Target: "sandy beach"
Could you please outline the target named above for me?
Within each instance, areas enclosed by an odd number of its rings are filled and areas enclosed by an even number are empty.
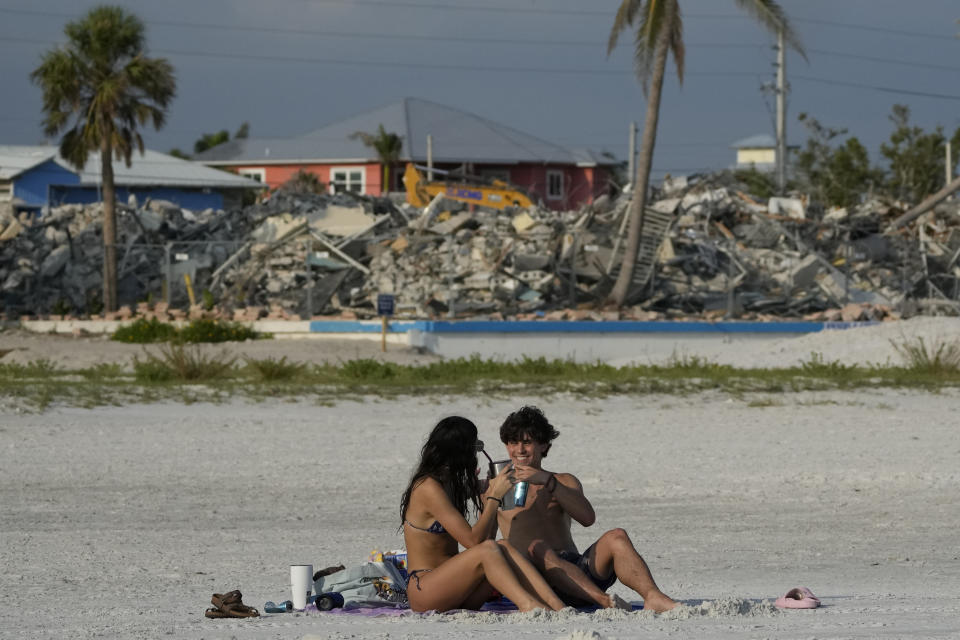
[[[945,638],[960,635],[960,562],[956,543],[960,517],[960,436],[955,424],[959,393],[876,391],[733,397],[724,395],[611,397],[594,400],[571,396],[365,398],[320,407],[308,401],[178,405],[172,403],[89,409],[54,407],[39,415],[2,410],[0,485],[3,506],[0,635],[6,638],[360,638],[520,637],[531,638],[698,637],[852,638],[893,637]],[[362,562],[372,550],[400,547],[398,499],[428,429],[442,416],[461,413],[477,421],[483,439],[498,453],[497,425],[506,414],[525,402],[541,405],[562,432],[544,466],[575,472],[596,508],[599,521],[588,530],[575,525],[574,538],[582,548],[610,527],[624,527],[650,564],[661,587],[684,604],[668,614],[610,612],[527,614],[464,613],[387,618],[321,614],[277,614],[249,620],[208,620],[202,616],[212,593],[239,588],[252,606],[288,598],[288,564],[311,563],[316,567]],[[776,597],[801,584],[810,587],[824,602],[819,610],[781,612],[770,605]],[[638,598],[619,584],[613,590],[630,601]]]

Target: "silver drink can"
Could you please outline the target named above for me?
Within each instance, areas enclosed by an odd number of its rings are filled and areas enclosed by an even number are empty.
[[[513,491],[513,505],[520,507],[525,506],[525,502],[527,494],[528,486],[528,482],[517,482]]]
[[[494,461],[490,470],[489,478],[492,478],[499,474],[505,467],[511,466],[512,462],[508,459],[506,460]]]

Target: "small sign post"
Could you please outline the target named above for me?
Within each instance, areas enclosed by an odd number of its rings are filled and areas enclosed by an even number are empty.
[[[388,318],[394,314],[395,302],[395,297],[391,294],[378,294],[377,299],[377,311],[381,318],[382,325],[381,340],[381,351],[386,353],[386,336],[388,325]]]

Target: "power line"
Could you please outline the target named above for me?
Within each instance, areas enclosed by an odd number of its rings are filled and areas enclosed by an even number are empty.
[[[455,71],[475,71],[505,73],[533,73],[571,75],[612,76],[624,76],[633,74],[633,70],[601,69],[566,69],[543,67],[532,67],[473,65],[434,63],[407,63],[395,61],[361,61],[350,59],[333,59],[284,56],[267,56],[255,54],[206,52],[175,50],[158,50],[159,53],[192,57],[220,58],[234,60],[238,59],[269,62],[286,62],[348,66],[375,67],[388,67],[406,69],[425,69]],[[890,93],[939,99],[960,100],[960,96],[955,95],[879,86],[846,81],[838,81],[807,76],[793,76],[799,79],[826,84],[867,89]],[[701,72],[687,72],[685,76],[738,77],[758,77],[762,72],[739,71],[703,71]],[[36,44],[37,40],[5,36],[0,36],[0,40]]]
[[[595,40],[545,40],[459,36],[449,36],[426,34],[405,34],[377,32],[348,32],[279,27],[228,25],[209,23],[157,20],[144,21],[149,26],[166,26],[182,28],[207,29],[221,31],[283,34],[330,37],[337,38],[363,38],[409,40],[435,42],[475,43],[492,44],[510,44],[534,46],[587,46],[602,49],[606,46],[606,37]],[[0,13],[10,13],[48,17],[75,18],[80,16],[67,14],[28,10],[16,10],[0,8]],[[745,48],[750,49],[765,46],[761,44],[727,43],[703,43],[690,45],[687,47],[722,48]]]
[[[168,21],[153,21],[149,24],[190,28],[200,28],[229,31],[270,33],[304,35],[354,39],[361,38],[408,40],[434,42],[497,44],[510,44],[526,46],[593,47],[602,47],[603,43],[599,41],[529,40],[523,39],[471,37],[453,37],[412,34],[402,35],[391,33],[361,32],[338,32],[268,27],[252,27]],[[888,58],[819,49],[808,49],[814,54],[910,67],[952,71],[960,71],[960,67],[956,66]],[[766,48],[764,44],[724,43],[696,43],[687,45],[687,49],[749,49]],[[38,44],[59,44],[53,41],[46,41],[0,36],[0,40],[15,42],[34,42]],[[71,17],[64,14],[50,14],[45,12],[10,10],[0,9],[0,13],[4,12]],[[191,51],[190,55],[201,55]]]
[[[917,62],[870,56],[833,51],[814,49],[808,49],[810,53],[875,62],[919,68],[925,68],[952,71],[960,71],[960,67],[956,66]]]
[[[291,62],[348,66],[366,66],[464,71],[480,71],[502,73],[514,72],[529,73],[605,76],[629,76],[633,71],[618,69],[563,69],[544,67],[529,67],[427,63],[405,63],[394,61],[360,61],[352,59],[332,59],[285,56],[267,56],[254,54],[209,52],[178,50],[162,50],[158,52],[182,56],[266,61]],[[800,79],[818,83],[859,88],[898,94],[939,99],[958,100],[960,96],[956,95],[863,84],[854,82],[832,80],[807,76],[796,76]],[[884,63],[952,71],[960,71],[960,67],[900,60],[818,49],[810,51],[823,55],[849,58]],[[687,73],[692,76],[757,77],[757,72],[704,71]],[[0,41],[34,44],[58,44],[51,41],[0,35]],[[729,44],[718,43],[691,46],[716,47],[755,47],[759,45]],[[22,11],[0,9],[17,13],[29,13]],[[541,45],[550,41],[539,41]]]
[[[410,1],[406,0],[288,0],[302,4],[318,4],[347,5],[357,7],[370,7],[412,9],[426,9],[455,12],[470,12],[531,15],[590,16],[601,16],[613,18],[615,14],[614,10],[607,11],[597,10],[543,9],[531,9],[513,6],[452,5]],[[2,9],[3,12],[44,15],[55,17],[79,17],[79,14],[63,14],[30,10]]]
[[[621,76],[634,74],[633,70],[613,69],[572,69],[566,68],[472,65],[416,62],[408,63],[390,60],[382,61],[361,61],[353,59],[312,58],[304,57],[237,53],[207,52],[169,49],[150,50],[155,53],[182,56],[249,60],[269,62],[287,62],[349,66],[363,66],[464,71],[481,71],[503,73],[538,73],[553,74]],[[744,76],[755,77],[758,72],[746,72],[704,71],[702,72],[686,72],[686,76],[714,76],[735,77]],[[0,41],[18,42],[33,44],[57,44],[53,42],[10,36],[0,36]]]
[[[222,31],[285,34],[345,38],[365,38],[454,42],[464,42],[498,44],[519,44],[537,46],[594,46],[600,48],[606,46],[605,39],[590,41],[534,40],[527,39],[483,38],[464,36],[451,36],[420,34],[402,34],[392,33],[332,31],[281,27],[230,25],[211,23],[158,20],[145,20],[147,26],[165,26],[182,28],[205,29]],[[10,13],[48,17],[68,18],[77,18],[77,15],[29,10],[13,10],[0,8],[0,13]]]
[[[614,14],[613,8],[605,10],[536,9],[511,6],[480,6],[454,5],[395,0],[288,0],[301,3],[305,3],[379,7],[384,8],[402,8],[427,9],[452,12],[474,12],[529,15],[583,16],[592,16],[612,18]],[[790,18],[791,22],[813,24],[855,30],[928,39],[957,41],[956,36],[939,33],[900,29],[811,18]],[[31,10],[0,8],[0,12],[24,15],[35,15],[48,17],[77,18],[81,14],[72,14]],[[743,20],[749,17],[743,14],[686,13],[685,18],[725,20]],[[208,28],[241,28],[245,30],[275,30],[279,32],[308,32],[304,30],[285,30],[281,28],[259,27],[230,27],[218,25],[203,25]],[[172,26],[193,26],[192,24],[166,21],[148,21],[148,24],[166,24]]]
[[[936,33],[878,27],[867,25],[847,23],[817,19],[792,19],[793,22],[814,24],[826,26],[831,26],[845,28],[855,30],[867,31],[912,37],[917,37],[947,40],[957,42],[956,37]]]
[[[835,86],[874,90],[880,92],[950,100],[960,101],[960,95],[947,94],[909,90],[867,84],[848,81],[836,81],[827,79],[798,75],[792,75],[791,79],[798,79],[816,83],[825,84]]]

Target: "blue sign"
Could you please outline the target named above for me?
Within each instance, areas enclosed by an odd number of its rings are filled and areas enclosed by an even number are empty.
[[[378,294],[377,299],[377,313],[381,316],[391,316],[394,314],[395,304],[395,299],[393,294]]]

